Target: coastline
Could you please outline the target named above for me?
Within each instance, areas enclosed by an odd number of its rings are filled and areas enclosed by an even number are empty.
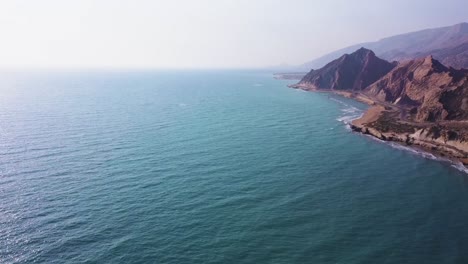
[[[293,85],[288,85],[289,88],[298,89],[299,89],[310,92],[331,93],[343,96],[344,97],[352,99],[366,104],[372,106],[376,104],[376,101],[373,100],[369,98],[368,97],[358,93],[346,91],[341,91],[326,89],[321,89],[311,88],[305,85],[297,84],[291,84]]]
[[[308,73],[306,72],[286,72],[284,73],[273,73],[273,78],[280,80],[300,80]]]
[[[468,173],[468,144],[462,138],[460,139],[451,128],[455,125],[465,126],[464,124],[455,122],[443,124],[437,123],[416,123],[403,120],[401,117],[405,112],[403,110],[388,104],[380,102],[360,93],[345,91],[339,91],[326,89],[316,89],[306,85],[295,84],[287,86],[291,88],[314,92],[319,92],[332,93],[364,103],[370,106],[362,116],[350,121],[349,125],[352,131],[373,137],[382,141],[395,143],[403,147],[412,149],[418,152],[425,152],[433,156],[438,159],[450,161],[453,165],[464,167],[459,169]]]

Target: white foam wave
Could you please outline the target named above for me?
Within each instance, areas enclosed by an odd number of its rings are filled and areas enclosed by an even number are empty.
[[[348,116],[344,115],[346,116],[342,116],[336,119],[337,121],[342,122],[346,124],[348,124],[352,121],[360,117],[360,115],[346,115]]]
[[[335,98],[329,97],[329,99],[343,105],[348,106],[349,106],[349,105],[342,101]]]
[[[348,129],[349,128],[349,124],[354,120],[358,119],[362,117],[363,113],[362,111],[354,107],[349,107],[351,108],[346,108],[341,110],[343,113],[344,114],[336,119],[336,120],[343,123],[347,125]]]
[[[461,163],[454,163],[456,164],[452,164],[452,167],[456,168],[458,170],[467,174],[468,174],[468,168],[467,168]]]
[[[445,158],[436,156],[431,153],[422,150],[407,146],[402,145],[398,143],[386,141],[382,140],[370,135],[366,135],[367,137],[371,139],[388,145],[392,147],[393,148],[405,151],[415,155],[417,155],[427,159],[444,162],[451,164],[451,166],[462,172],[468,174],[468,168],[467,168],[460,162],[456,162],[452,160]]]
[[[344,114],[336,119],[336,120],[343,123],[347,125],[346,127],[350,129],[349,124],[354,120],[359,118],[363,116],[363,111],[355,107],[335,98],[330,97],[329,99],[342,105],[344,107],[340,110]]]
[[[351,107],[340,110],[345,113],[353,113],[360,112],[362,111],[356,108],[351,106]]]
[[[429,159],[433,160],[448,161],[447,159],[440,158],[430,153],[420,150],[402,145],[397,143],[391,142],[387,142],[390,146],[396,149],[404,150],[423,157]]]

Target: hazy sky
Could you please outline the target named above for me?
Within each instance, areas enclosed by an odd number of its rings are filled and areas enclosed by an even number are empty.
[[[257,67],[283,63],[299,64],[339,48],[365,41],[373,41],[387,36],[426,28],[450,25],[468,20],[468,0],[244,0],[42,0],[1,0],[0,5],[0,67],[69,67],[180,68]]]

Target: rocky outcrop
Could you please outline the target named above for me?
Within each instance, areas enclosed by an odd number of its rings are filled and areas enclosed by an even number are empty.
[[[359,91],[376,81],[396,66],[396,64],[393,64],[379,58],[370,50],[362,48],[353,53],[344,55],[338,59],[331,62],[322,68],[317,70],[311,70],[296,86],[307,90],[322,89]]]
[[[431,122],[447,120],[468,120],[468,72],[464,70],[458,70],[446,67],[431,56],[414,60],[408,62],[402,63],[362,92],[382,102],[387,102],[407,109],[410,114],[409,118],[414,121],[419,122]]]
[[[468,166],[468,123],[452,122],[439,124],[435,123],[424,124],[404,122],[398,119],[398,112],[391,110],[387,110],[383,107],[377,106],[370,109],[363,117],[353,121],[350,125],[354,131],[373,136],[385,141],[391,141],[400,143],[404,145],[416,147],[435,154],[439,156],[459,161]]]

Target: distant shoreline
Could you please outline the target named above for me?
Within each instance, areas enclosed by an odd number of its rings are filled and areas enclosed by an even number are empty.
[[[285,73],[275,73],[273,74],[273,78],[281,80],[300,80],[308,73],[306,72],[289,72]]]

